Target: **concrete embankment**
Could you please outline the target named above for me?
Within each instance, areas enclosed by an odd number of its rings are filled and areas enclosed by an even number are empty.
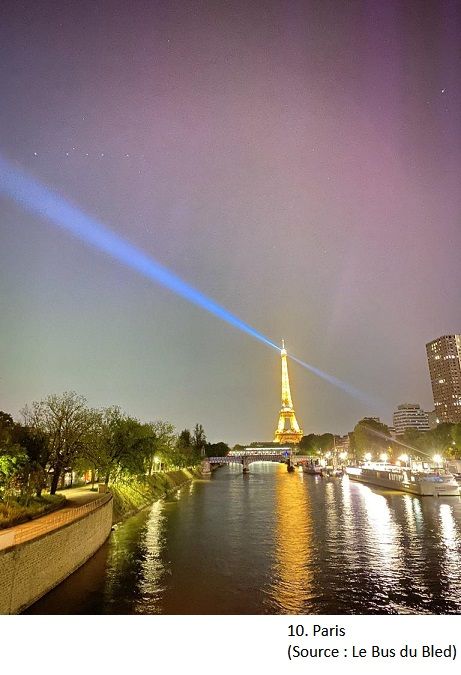
[[[27,608],[70,575],[96,553],[109,536],[113,524],[126,518],[179,488],[183,485],[202,476],[198,467],[157,473],[149,477],[120,481],[110,486],[110,493],[103,495],[89,492],[88,488],[72,493],[73,508],[68,508],[3,532],[0,542],[0,614],[16,614]]]
[[[76,509],[75,513],[50,515],[34,521],[35,533],[29,532],[33,537],[22,541],[15,538],[12,544],[0,550],[0,614],[16,614],[25,609],[57,585],[88,560],[102,545],[109,535],[112,523],[113,500],[111,494]],[[53,522],[52,518],[60,519]]]

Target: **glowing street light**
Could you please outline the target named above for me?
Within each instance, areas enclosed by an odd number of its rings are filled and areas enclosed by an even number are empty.
[[[407,464],[409,459],[408,455],[404,454],[403,454],[399,456],[398,459],[405,464]]]
[[[443,463],[443,459],[441,455],[437,454],[435,454],[432,459],[434,459],[433,460],[437,466],[441,465]]]
[[[339,456],[340,459],[343,460],[347,459],[348,453],[344,451],[340,453]]]
[[[364,456],[365,461],[371,461],[372,457],[372,454],[368,452]]]
[[[380,458],[382,462],[386,462],[388,459],[388,454],[386,453],[381,453],[380,456]]]

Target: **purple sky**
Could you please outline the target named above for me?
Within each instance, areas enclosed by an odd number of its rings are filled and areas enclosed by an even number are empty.
[[[442,0],[431,2],[223,2],[2,1],[0,12],[0,153],[94,216],[275,341],[286,340],[288,351],[383,401],[379,407],[363,404],[291,362],[290,370],[295,408],[304,431],[346,433],[364,415],[378,415],[389,424],[394,407],[407,400],[433,408],[424,344],[437,336],[461,331],[461,191],[459,186],[461,147],[460,55],[461,3]],[[94,406],[117,404],[141,419],[167,419],[181,429],[201,421],[210,439],[232,443],[272,439],[280,405],[280,366],[278,354],[189,304],[2,199],[0,203],[0,408],[16,414],[26,402],[74,388]]]

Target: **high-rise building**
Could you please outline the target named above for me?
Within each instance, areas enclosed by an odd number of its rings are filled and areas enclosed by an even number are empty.
[[[404,403],[398,406],[397,409],[393,414],[393,424],[396,436],[404,433],[406,429],[415,429],[419,431],[428,431],[430,427],[429,422],[428,413],[421,409],[419,404]]]
[[[447,422],[456,423],[461,422],[461,334],[443,336],[427,344],[426,349],[436,414],[439,423]]]

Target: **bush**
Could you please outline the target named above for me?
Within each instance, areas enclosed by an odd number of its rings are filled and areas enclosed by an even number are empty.
[[[0,529],[4,529],[27,521],[55,510],[63,506],[66,501],[65,497],[61,495],[48,495],[43,495],[39,498],[32,498],[27,506],[21,503],[17,500],[12,500],[8,502],[0,501]]]

